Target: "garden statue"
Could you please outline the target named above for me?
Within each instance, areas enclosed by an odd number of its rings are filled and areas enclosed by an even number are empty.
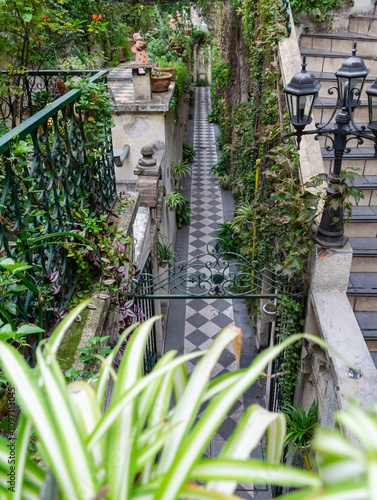
[[[176,15],[178,22],[178,23],[182,24],[182,18],[180,13],[177,9],[176,14]]]
[[[169,26],[170,26],[172,30],[176,31],[176,26],[175,22],[176,22],[172,15],[169,14]]]
[[[135,62],[138,64],[143,65],[148,64],[148,55],[146,50],[147,46],[147,43],[143,41],[141,36],[140,33],[134,33],[133,37],[135,44],[131,47],[132,52],[136,54]]]

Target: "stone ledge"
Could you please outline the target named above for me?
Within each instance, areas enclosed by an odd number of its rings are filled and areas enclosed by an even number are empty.
[[[78,359],[82,353],[77,349],[84,347],[88,347],[88,340],[95,336],[102,337],[102,331],[106,317],[110,304],[110,294],[105,291],[102,291],[109,297],[104,300],[97,297],[93,298],[91,304],[95,306],[98,309],[90,309],[81,335],[81,338],[74,356],[73,367],[76,370],[84,370],[84,363]]]
[[[368,408],[377,401],[377,395],[375,389],[377,385],[377,370],[371,357],[356,319],[346,295],[339,293],[313,293],[311,297],[322,338],[336,349],[348,362],[361,369],[362,375],[360,379],[353,379],[348,376],[347,369],[347,363],[330,350],[325,352],[330,361],[336,394],[338,409],[346,407],[348,398],[353,397],[363,408]]]
[[[152,100],[148,101],[127,101],[121,102],[117,101],[114,107],[116,114],[127,112],[145,112],[149,113],[158,112],[160,113],[169,111],[172,98],[174,93],[175,87],[175,83],[172,81],[167,92],[157,93],[152,93]]]
[[[97,309],[85,309],[85,319],[80,323],[75,323],[69,331],[71,332],[75,327],[80,326],[82,330],[78,344],[73,357],[69,356],[70,359],[65,359],[69,364],[72,363],[69,367],[73,366],[75,370],[82,370],[85,366],[79,359],[81,352],[77,351],[78,348],[84,347],[88,347],[88,340],[94,336],[102,336],[104,323],[109,309],[111,294],[109,289],[103,289],[101,293],[108,297],[104,299],[98,298],[98,285],[97,292],[91,302]],[[119,229],[122,228],[124,238],[130,237],[131,243],[133,240],[133,227],[139,208],[139,194],[135,192],[124,192],[120,198],[124,201],[128,201],[126,211],[119,216],[116,220]],[[124,241],[115,238],[113,244],[120,244]],[[61,345],[64,345],[64,338]]]

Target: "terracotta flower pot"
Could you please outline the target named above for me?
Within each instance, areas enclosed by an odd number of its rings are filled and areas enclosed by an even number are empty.
[[[151,82],[152,92],[167,92],[172,79],[172,75],[171,74],[167,74],[164,76],[157,76],[159,77],[153,76],[151,78]]]
[[[66,92],[66,86],[64,81],[57,81],[56,84],[58,90],[60,94],[60,96],[63,96]]]
[[[158,67],[153,67],[153,70],[160,73],[168,73],[172,75],[174,78],[174,72],[175,68],[173,67],[168,67],[164,68]]]
[[[182,47],[176,46],[172,46],[171,49],[176,51],[178,53],[176,54],[182,55],[184,50],[184,48]]]

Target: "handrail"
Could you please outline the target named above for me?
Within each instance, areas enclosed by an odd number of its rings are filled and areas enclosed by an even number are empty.
[[[19,125],[0,137],[0,154],[10,149],[12,143],[15,139],[19,140],[23,139],[40,125],[44,123],[49,118],[78,98],[81,94],[81,89],[74,89],[59,98],[55,101],[25,120]],[[90,78],[90,82],[95,82],[106,76],[110,72],[107,70],[98,71]],[[57,72],[48,72],[55,75]]]
[[[39,265],[44,275],[56,274],[50,309],[44,312],[45,324],[50,325],[54,317],[66,308],[74,290],[78,275],[74,260],[68,258],[68,251],[64,243],[66,236],[52,245],[48,242],[29,248],[30,237],[61,234],[65,236],[68,231],[76,231],[82,221],[76,214],[81,210],[88,210],[89,214],[111,210],[117,198],[112,139],[108,112],[99,113],[97,119],[103,130],[93,137],[91,110],[80,110],[81,87],[70,91],[30,117],[0,138],[0,162],[1,166],[0,187],[0,246],[9,257],[16,258],[19,254],[27,262]],[[36,310],[37,298],[29,291],[26,298],[20,293],[16,299],[19,309],[31,321]],[[10,155],[12,146],[21,140],[28,141],[28,147],[18,155]],[[103,70],[91,75],[89,82],[105,81],[109,70]],[[15,238],[19,238],[17,246],[13,245]],[[25,233],[29,239],[24,239]]]

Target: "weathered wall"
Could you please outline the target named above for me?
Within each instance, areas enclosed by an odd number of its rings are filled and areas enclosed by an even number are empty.
[[[354,5],[351,7],[347,1],[340,7],[334,10],[333,12],[332,31],[339,32],[348,31],[348,22],[351,15],[355,16],[360,15],[369,15],[374,14],[375,4],[375,0],[354,0]],[[315,21],[315,16],[301,13],[296,15],[301,23],[297,28],[297,36],[299,37],[305,28],[306,27],[311,32],[325,31],[329,23],[325,22],[321,24]]]
[[[141,157],[140,152],[143,146],[152,144],[158,141],[164,146],[166,142],[165,129],[165,118],[162,112],[158,113],[144,112],[126,112],[113,116],[115,126],[112,131],[113,139],[114,149],[122,149],[125,144],[130,144],[130,151],[122,167],[116,169],[116,177],[118,183],[122,183],[132,179],[137,179],[133,172],[137,162]]]

